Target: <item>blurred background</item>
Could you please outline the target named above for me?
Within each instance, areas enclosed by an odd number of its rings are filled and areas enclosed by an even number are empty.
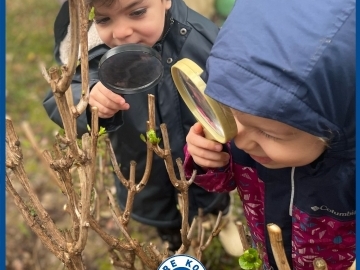
[[[42,106],[42,101],[46,93],[50,88],[40,72],[40,65],[44,64],[48,69],[56,64],[53,58],[53,24],[58,11],[61,5],[61,1],[55,0],[6,0],[6,28],[6,91],[7,95],[6,104],[7,116],[12,119],[16,131],[20,139],[23,152],[25,169],[32,185],[44,206],[58,226],[62,226],[64,213],[62,207],[65,201],[59,190],[53,183],[31,144],[29,138],[26,134],[32,133],[34,141],[38,144],[39,150],[49,149],[54,141],[54,136],[59,128],[50,121]],[[20,213],[13,203],[13,198],[7,195],[6,200],[6,269],[20,270],[63,269],[63,265],[48,251],[25,223]],[[184,0],[189,6],[221,26],[236,0]],[[87,269],[113,269],[109,262],[106,248],[101,248],[103,241],[95,235],[90,234],[88,244],[84,254],[84,259],[87,265]],[[237,259],[228,257],[222,249],[219,242],[215,240],[204,256],[208,269],[239,269]],[[146,241],[155,237],[150,228],[140,224],[135,224],[132,231],[139,239]],[[15,187],[19,193],[23,194],[19,184],[14,181]],[[110,217],[104,226],[113,227]]]

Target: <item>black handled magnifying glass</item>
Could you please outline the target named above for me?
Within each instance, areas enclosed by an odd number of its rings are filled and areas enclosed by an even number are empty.
[[[148,46],[140,44],[125,44],[111,49],[106,53],[102,57],[99,64],[99,78],[103,85],[114,92],[121,95],[134,94],[144,92],[157,85],[163,76],[163,67],[160,54],[155,50]],[[171,67],[172,76],[176,86],[182,98],[197,120],[203,125],[205,134],[207,138],[215,140],[221,143],[225,143],[234,137],[237,133],[237,129],[235,121],[229,108],[224,106],[211,98],[204,93],[206,85],[205,81],[201,77],[203,71],[198,65],[189,59],[184,58]]]
[[[163,67],[160,54],[155,50],[148,46],[140,44],[125,44],[112,48],[103,55],[100,61],[98,73],[99,75],[99,79],[105,87],[116,93],[121,95],[134,94],[146,91],[158,84],[163,75]]]
[[[171,71],[174,82],[182,98],[197,120],[202,124],[206,138],[215,140],[221,143],[225,143],[234,138],[237,133],[237,127],[233,116],[229,108],[211,98],[204,93],[206,83],[201,76],[203,75],[203,70],[195,63],[192,60],[184,58],[171,67]]]

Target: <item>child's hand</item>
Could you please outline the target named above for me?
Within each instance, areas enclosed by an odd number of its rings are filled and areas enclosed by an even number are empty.
[[[90,93],[89,102],[90,106],[98,108],[98,114],[100,118],[109,118],[111,117],[120,110],[129,110],[130,106],[123,97],[115,93],[108,89],[99,81],[92,89]]]
[[[222,151],[222,144],[205,138],[204,135],[203,128],[200,123],[196,123],[196,124],[192,126],[186,138],[187,144],[187,149],[193,158],[194,162],[198,165],[207,168],[218,168],[223,167],[227,165],[230,157],[228,153]]]

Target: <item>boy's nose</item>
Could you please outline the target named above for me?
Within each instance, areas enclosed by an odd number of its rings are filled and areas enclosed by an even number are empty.
[[[238,133],[234,139],[236,146],[241,149],[247,152],[251,152],[253,150],[258,146],[257,142],[252,139],[252,135],[250,131],[249,133],[241,124],[237,123]]]
[[[237,147],[249,153],[256,149],[258,146],[257,142],[246,136],[247,135],[242,136],[238,134],[238,135],[235,139],[235,143]]]
[[[127,38],[131,36],[133,32],[132,28],[127,25],[123,23],[122,24],[118,23],[119,24],[116,24],[112,32],[113,39],[116,39],[121,41],[125,41]]]

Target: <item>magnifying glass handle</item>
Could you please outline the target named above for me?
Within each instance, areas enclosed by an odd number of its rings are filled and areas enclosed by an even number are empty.
[[[203,127],[203,130],[205,137],[206,138],[213,141],[217,141],[205,127]]]

